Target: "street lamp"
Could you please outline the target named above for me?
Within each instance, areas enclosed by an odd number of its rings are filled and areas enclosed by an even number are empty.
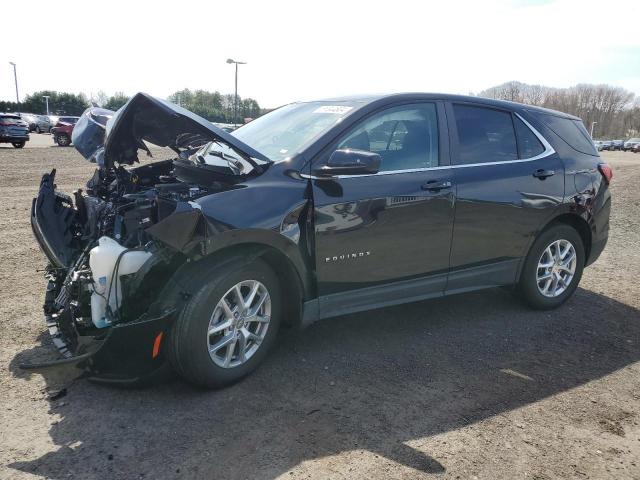
[[[594,129],[595,125],[599,122],[593,121],[591,125],[590,133],[592,140],[593,138]]]
[[[237,111],[238,95],[237,91],[238,79],[238,65],[241,64],[246,64],[246,62],[242,62],[234,60],[230,58],[226,60],[227,65],[228,64],[235,64],[235,85],[234,108],[234,124],[238,125],[237,124]]]
[[[48,101],[50,97],[51,96],[46,95],[42,97],[45,99],[46,103],[46,113],[48,117],[49,115],[49,106]]]
[[[12,62],[8,62],[13,66],[14,73],[14,77],[16,93],[16,103],[19,104],[18,84],[17,79],[16,67],[16,63]]]

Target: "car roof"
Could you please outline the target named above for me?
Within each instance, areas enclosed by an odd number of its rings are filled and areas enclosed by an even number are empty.
[[[332,98],[316,100],[320,102],[349,102],[367,104],[385,100],[389,101],[422,100],[444,100],[456,102],[471,102],[478,103],[499,108],[504,108],[512,110],[525,110],[577,120],[581,120],[580,118],[566,113],[541,107],[514,102],[480,97],[463,95],[434,93],[410,92],[406,93],[382,94],[359,95]]]

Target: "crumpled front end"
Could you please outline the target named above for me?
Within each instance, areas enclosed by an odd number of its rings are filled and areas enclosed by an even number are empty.
[[[22,366],[31,369],[76,365],[96,378],[113,381],[134,381],[164,365],[164,343],[180,299],[180,289],[170,282],[180,267],[200,257],[211,237],[226,226],[207,221],[198,202],[200,198],[233,188],[249,176],[263,172],[254,159],[259,154],[206,121],[183,109],[139,93],[117,113],[95,108],[87,109],[74,128],[73,142],[79,153],[99,166],[84,188],[69,195],[56,191],[56,170],[42,176],[39,193],[32,203],[31,223],[34,234],[49,262],[45,275],[48,281],[44,310],[45,319],[54,342],[63,359],[45,364]],[[241,168],[224,159],[220,168],[209,168],[199,160],[206,142],[226,143],[246,162]],[[149,151],[144,141],[170,147],[178,157],[134,168],[125,167],[136,161],[138,149]]]
[[[45,276],[48,280],[44,306],[45,321],[53,342],[61,354],[61,360],[43,363],[21,365],[25,369],[37,369],[76,366],[97,380],[116,382],[136,382],[165,365],[163,343],[174,316],[174,310],[169,306],[160,305],[152,294],[162,288],[180,254],[154,242],[150,236],[145,244],[137,243],[133,239],[143,236],[133,226],[126,212],[138,218],[142,215],[133,205],[130,210],[122,208],[122,219],[116,220],[117,207],[98,198],[75,192],[75,198],[57,192],[55,186],[55,171],[43,176],[38,196],[32,202],[31,223],[34,234],[49,261]],[[123,247],[110,237],[120,236],[130,248]],[[106,277],[115,273],[116,278],[107,285]],[[127,255],[137,255],[136,263],[129,261]],[[110,260],[109,256],[114,247],[116,256]],[[149,209],[138,204],[144,214]]]

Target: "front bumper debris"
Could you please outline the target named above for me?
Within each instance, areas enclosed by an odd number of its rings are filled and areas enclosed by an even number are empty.
[[[51,315],[44,315],[53,342],[63,358],[53,361],[38,363],[24,363],[19,365],[21,369],[35,371],[57,368],[75,367],[81,370],[84,376],[96,381],[106,383],[133,384],[138,383],[163,368],[166,364],[165,350],[162,343],[154,350],[154,344],[159,334],[163,333],[162,338],[166,338],[175,316],[175,310],[171,309],[152,317],[144,317],[134,321],[115,325],[96,336],[88,336],[78,335],[73,339],[68,338],[68,332],[74,327],[64,323],[72,319],[67,319],[62,315],[56,318]]]

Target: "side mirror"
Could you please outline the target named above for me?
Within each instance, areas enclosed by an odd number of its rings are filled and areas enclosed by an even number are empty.
[[[314,175],[321,177],[329,177],[337,175],[359,175],[374,174],[378,172],[381,164],[381,158],[379,154],[369,151],[353,149],[339,149],[332,153],[327,163],[313,171]]]

